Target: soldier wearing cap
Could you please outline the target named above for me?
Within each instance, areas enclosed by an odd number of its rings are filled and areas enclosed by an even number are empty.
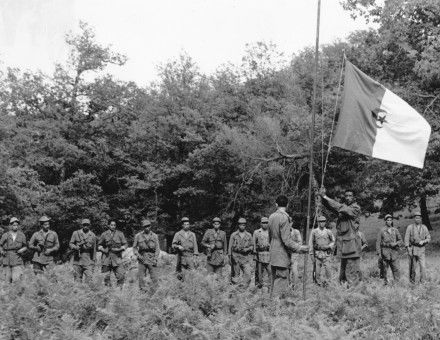
[[[289,285],[289,271],[291,264],[291,253],[297,252],[300,253],[304,253],[308,251],[308,246],[304,246],[294,241],[291,236],[292,221],[287,212],[288,199],[285,195],[281,195],[276,198],[276,204],[277,210],[269,216],[269,231],[270,253],[271,277],[271,289],[270,296],[283,297],[290,292]]]
[[[184,217],[181,219],[182,225],[182,229],[175,234],[172,243],[172,248],[177,251],[177,255],[176,272],[179,279],[183,279],[182,273],[182,269],[189,270],[194,269],[194,255],[198,255],[198,247],[197,243],[196,236],[190,229],[190,223],[188,217]]]
[[[323,204],[337,214],[338,218],[336,224],[336,242],[337,256],[340,260],[340,265],[339,280],[341,283],[356,284],[362,280],[362,274],[360,266],[360,261],[362,250],[362,242],[359,233],[360,219],[361,211],[360,206],[356,203],[353,190],[345,190],[344,197],[344,203],[341,203],[326,196],[326,191],[323,186],[319,192],[322,198]]]
[[[246,231],[246,218],[239,218],[238,223],[238,230],[233,233],[230,238],[228,254],[232,268],[231,283],[238,283],[239,277],[242,276],[244,286],[248,287],[251,281],[251,270],[252,258],[253,244],[252,235]]]
[[[309,241],[309,251],[316,270],[316,276],[315,280],[316,284],[321,285],[326,285],[331,276],[330,269],[329,259],[330,259],[335,242],[334,234],[330,230],[325,228],[326,224],[326,220],[325,216],[319,216],[317,220],[318,220],[318,228],[312,230]]]
[[[2,236],[0,240],[0,253],[2,256],[3,274],[7,282],[11,283],[17,281],[21,276],[23,272],[23,260],[22,256],[27,248],[26,237],[19,229],[19,219],[13,216],[10,220],[10,230],[4,234]]]
[[[116,221],[112,220],[108,222],[108,229],[101,234],[98,243],[98,250],[102,253],[101,264],[101,271],[106,274],[104,279],[105,285],[110,286],[111,284],[110,277],[112,271],[116,278],[117,286],[122,287],[125,277],[125,273],[122,258],[122,253],[127,247],[127,241],[122,231],[116,229]]]
[[[270,264],[269,266],[270,259],[269,246],[268,221],[269,221],[267,217],[261,217],[261,228],[254,231],[253,236],[253,250],[255,258],[255,265],[256,263],[255,271],[255,283],[258,288],[262,288],[265,287],[269,289],[270,285]]]
[[[398,262],[398,250],[402,243],[402,238],[397,228],[394,228],[393,223],[393,219],[392,215],[387,214],[385,217],[385,227],[382,228],[378,234],[376,242],[376,252],[379,257],[379,261],[380,277],[384,279],[386,285],[388,283],[387,274],[387,270],[389,266],[393,274],[394,281],[398,281],[400,277],[400,274]]]
[[[96,248],[97,238],[95,234],[90,230],[91,224],[89,219],[83,219],[81,223],[82,228],[73,232],[69,245],[74,252],[73,261],[74,277],[76,281],[81,281],[84,276],[87,283],[91,278],[96,257]]]
[[[431,237],[427,227],[422,223],[421,213],[417,210],[414,215],[415,223],[408,226],[406,230],[405,237],[405,246],[407,250],[409,257],[409,268],[410,282],[415,284],[416,274],[416,267],[420,267],[420,282],[424,281],[426,276],[425,247],[431,240]]]
[[[151,231],[151,223],[148,219],[144,219],[141,223],[143,230],[135,235],[133,247],[134,254],[136,255],[138,262],[138,276],[139,288],[143,291],[145,291],[145,279],[146,273],[148,270],[152,284],[152,292],[156,291],[158,284],[158,270],[157,266],[160,253],[160,248],[158,235]]]
[[[32,258],[34,273],[36,274],[40,274],[46,269],[54,266],[54,254],[59,248],[59,243],[58,236],[56,232],[50,229],[50,218],[47,216],[42,216],[39,220],[40,227],[41,229],[33,234],[30,240],[29,245],[29,249],[34,250],[33,260]]]
[[[212,221],[213,225],[213,228],[207,230],[204,235],[202,240],[202,244],[205,248],[207,252],[207,269],[208,273],[217,273],[221,274],[223,268],[225,264],[225,258],[227,254],[227,242],[226,233],[222,230],[220,230],[221,223],[221,219],[219,217],[215,217]]]

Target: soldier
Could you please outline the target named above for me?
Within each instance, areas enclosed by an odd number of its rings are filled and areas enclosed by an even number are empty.
[[[188,217],[183,217],[181,220],[183,228],[175,234],[172,243],[172,248],[177,251],[177,255],[176,272],[179,279],[183,279],[182,273],[182,269],[189,270],[194,269],[194,255],[198,255],[198,249],[196,237],[194,233],[190,231],[190,223]]]
[[[248,287],[251,281],[251,269],[253,245],[252,235],[246,231],[246,218],[239,218],[238,223],[238,230],[233,233],[230,238],[228,254],[231,265],[233,268],[231,278],[231,282],[235,284],[237,283],[241,272],[243,277],[243,286]]]
[[[81,223],[82,228],[73,232],[69,245],[72,250],[74,250],[73,266],[74,272],[74,279],[77,281],[81,281],[84,275],[86,282],[90,282],[94,265],[96,258],[96,245],[97,239],[95,234],[90,229],[91,224],[89,219],[83,219]]]
[[[405,235],[405,246],[407,249],[409,257],[409,268],[410,282],[415,284],[416,272],[416,267],[419,266],[420,270],[420,282],[424,281],[426,276],[425,247],[431,240],[430,234],[426,226],[422,224],[421,212],[417,211],[414,215],[415,224],[411,224],[407,227]]]
[[[98,243],[98,250],[102,253],[101,264],[102,268],[101,269],[102,273],[107,273],[104,280],[106,287],[111,285],[110,277],[112,271],[116,278],[117,286],[122,287],[125,277],[125,272],[122,262],[122,253],[127,247],[127,242],[123,233],[116,229],[116,221],[109,221],[108,228],[100,237]]]
[[[361,211],[359,206],[355,201],[353,190],[346,190],[344,195],[345,203],[340,203],[326,196],[326,190],[322,187],[320,191],[321,196],[325,205],[338,214],[338,218],[336,224],[336,238],[337,256],[340,260],[340,267],[339,280],[341,283],[356,284],[362,280],[362,275],[360,265],[361,250],[362,248],[360,236],[357,232],[359,229]]]
[[[300,254],[298,253],[293,253],[292,251],[291,256],[291,267],[290,278],[292,286],[292,290],[294,288],[297,282],[299,282],[300,277],[299,272],[299,262]],[[294,243],[298,244],[302,244],[303,240],[301,234],[299,230],[292,227],[291,230],[291,236]]]
[[[393,227],[393,217],[388,214],[385,217],[386,226],[380,230],[377,237],[376,246],[377,255],[379,256],[379,261],[380,277],[384,279],[386,285],[388,283],[387,276],[387,270],[389,266],[393,274],[394,281],[398,281],[400,277],[398,261],[398,249],[402,243],[402,238],[398,230]]]
[[[276,204],[277,210],[269,216],[269,230],[270,254],[271,276],[271,289],[270,294],[271,298],[278,296],[282,297],[289,292],[289,269],[291,265],[291,253],[297,252],[300,253],[304,253],[308,251],[308,247],[295,242],[291,236],[291,228],[292,222],[290,217],[286,211],[288,203],[287,196],[281,195],[276,198]]]
[[[358,230],[358,232],[357,233],[359,238],[361,242],[361,249],[362,253],[368,246],[368,243],[364,234],[362,231]]]
[[[57,233],[54,231],[49,229],[50,227],[50,218],[46,216],[42,216],[39,220],[40,227],[41,229],[33,234],[29,243],[29,249],[34,250],[33,260],[32,258],[34,273],[36,274],[40,274],[46,269],[50,268],[54,266],[54,259],[53,255],[59,248],[59,242]]]
[[[145,291],[145,277],[147,270],[148,270],[152,283],[152,292],[154,293],[158,285],[158,271],[157,267],[160,250],[159,240],[157,235],[151,231],[151,223],[148,219],[144,219],[141,223],[143,230],[135,235],[133,247],[133,251],[137,258],[138,262],[138,273],[137,273],[140,291]]]
[[[256,281],[255,283],[258,288],[263,288],[263,286],[269,288],[270,284],[270,278],[269,255],[269,246],[268,223],[268,217],[261,217],[261,228],[254,231],[253,236],[253,251],[255,255],[256,265],[255,269],[256,275]]]
[[[4,234],[2,236],[0,240],[0,253],[2,257],[3,273],[5,280],[10,283],[19,280],[23,272],[23,261],[22,256],[27,248],[26,237],[19,229],[19,219],[13,216],[10,220],[10,230]]]
[[[202,245],[206,248],[207,252],[207,269],[208,273],[217,273],[221,274],[223,268],[225,264],[225,259],[227,252],[227,244],[226,233],[222,230],[220,230],[221,220],[219,217],[215,217],[212,222],[213,222],[213,228],[206,231],[203,237],[202,241]]]
[[[316,276],[315,281],[317,285],[327,285],[328,281],[331,277],[329,260],[335,243],[335,239],[333,234],[330,230],[325,228],[326,222],[325,216],[319,216],[317,220],[318,220],[318,228],[312,230],[309,241],[309,248],[310,254],[314,263],[314,268],[316,268]]]

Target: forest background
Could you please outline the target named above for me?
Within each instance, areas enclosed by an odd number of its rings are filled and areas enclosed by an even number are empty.
[[[68,64],[58,65],[52,75],[9,68],[0,73],[0,214],[4,227],[11,216],[21,217],[24,232],[29,235],[38,228],[37,220],[43,213],[50,216],[64,248],[81,218],[90,218],[97,234],[102,232],[109,219],[114,219],[130,240],[139,229],[140,218],[147,217],[154,221],[155,230],[167,241],[180,227],[180,218],[187,215],[192,219],[194,232],[200,237],[214,216],[221,216],[226,232],[231,233],[239,216],[247,217],[251,230],[258,226],[260,217],[274,211],[274,197],[285,193],[291,200],[290,211],[296,227],[303,229],[307,195],[309,134],[313,77],[313,48],[306,48],[288,60],[270,43],[259,42],[249,45],[240,65],[223,65],[213,75],[202,74],[190,56],[184,54],[175,60],[159,66],[160,80],[143,88],[132,82],[123,82],[105,73],[108,64],[123,65],[126,57],[96,42],[92,27],[82,22],[80,35],[66,35],[66,43],[72,48]],[[436,0],[389,0],[380,5],[371,0],[345,0],[343,5],[354,17],[360,16],[377,23],[377,28],[353,33],[345,40],[321,46],[315,149],[315,177],[319,186],[322,181],[323,166],[337,98],[343,52],[359,68],[404,99],[424,116],[432,126],[432,134],[423,170],[369,158],[335,148],[330,154],[324,183],[331,196],[338,196],[345,187],[354,188],[365,215],[377,212],[381,215],[421,206],[425,224],[430,225],[428,217],[439,205],[428,211],[426,199],[437,195],[440,185],[440,57],[440,3]]]

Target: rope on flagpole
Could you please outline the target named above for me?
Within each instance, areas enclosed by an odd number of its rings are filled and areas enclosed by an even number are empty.
[[[325,185],[324,184],[324,180],[327,168],[328,161],[329,155],[331,151],[331,145],[333,134],[335,124],[338,105],[341,90],[343,74],[344,74],[344,67],[346,59],[345,51],[344,49],[343,58],[341,64],[339,80],[338,85],[337,93],[335,101],[333,116],[332,122],[329,139],[327,152],[326,155],[323,169],[322,173],[321,186]]]

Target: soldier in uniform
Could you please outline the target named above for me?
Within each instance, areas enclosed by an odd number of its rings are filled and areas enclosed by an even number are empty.
[[[300,277],[299,272],[299,263],[300,255],[301,254],[292,252],[291,255],[291,267],[290,278],[292,286],[293,289],[298,281],[299,282]],[[301,234],[299,230],[292,227],[291,228],[291,236],[294,243],[298,244],[302,244],[303,240]]]
[[[110,286],[111,284],[110,277],[112,271],[116,278],[117,284],[120,288],[123,285],[125,277],[125,272],[122,262],[122,253],[127,247],[127,242],[123,232],[116,230],[116,221],[109,221],[108,228],[100,237],[98,243],[98,250],[102,253],[101,264],[102,268],[101,269],[102,273],[106,273],[105,280],[104,278],[105,285]]]
[[[190,231],[190,223],[188,217],[184,217],[181,219],[182,225],[182,229],[175,234],[172,243],[172,248],[177,251],[177,255],[176,272],[179,279],[183,279],[182,273],[182,269],[189,270],[194,269],[194,255],[198,255],[198,247],[196,237],[194,233]]]
[[[314,263],[314,268],[316,268],[316,277],[315,282],[319,285],[326,285],[331,276],[330,269],[330,265],[329,260],[331,256],[335,242],[335,238],[331,230],[325,228],[326,222],[325,216],[319,216],[317,220],[318,220],[318,228],[312,230],[309,241],[309,248],[310,254]]]
[[[151,223],[148,219],[144,219],[141,223],[143,230],[135,235],[133,247],[134,254],[136,255],[138,262],[138,281],[140,290],[145,291],[145,277],[147,270],[148,270],[152,283],[152,289],[153,293],[157,289],[158,283],[158,269],[157,267],[160,250],[159,240],[157,235],[151,231]]]
[[[398,262],[398,250],[402,243],[402,238],[398,230],[393,227],[393,217],[388,214],[385,217],[386,226],[380,230],[377,237],[376,246],[377,255],[379,256],[379,261],[380,277],[384,279],[386,285],[388,283],[387,274],[387,270],[389,266],[393,274],[394,281],[398,281],[400,277],[400,274]]]
[[[231,278],[231,282],[235,284],[237,283],[241,272],[243,277],[243,286],[248,287],[251,281],[251,274],[252,258],[253,244],[252,235],[246,231],[246,219],[242,218],[239,218],[238,223],[238,230],[233,233],[230,238],[229,245],[229,249],[228,253],[231,265],[233,268]]]
[[[0,240],[0,255],[2,256],[3,274],[7,282],[11,283],[19,280],[23,272],[23,260],[22,256],[27,248],[26,237],[19,229],[19,219],[13,216],[10,220],[10,230],[4,234],[2,236]]]
[[[410,282],[415,284],[416,274],[416,267],[418,266],[420,269],[420,282],[424,281],[426,277],[425,246],[431,241],[431,237],[429,232],[426,226],[422,222],[421,214],[418,210],[414,215],[415,223],[408,226],[406,230],[405,237],[405,246],[407,250],[409,257],[409,268]]]
[[[290,217],[286,211],[288,203],[288,197],[281,195],[277,197],[276,202],[277,210],[269,216],[269,230],[270,254],[271,276],[271,290],[270,295],[272,299],[275,296],[284,297],[289,291],[289,271],[291,264],[291,253],[297,252],[300,253],[304,253],[308,251],[308,247],[295,242],[291,236],[291,230],[292,222]]]
[[[40,227],[41,229],[33,234],[30,240],[29,245],[29,249],[34,250],[33,260],[32,258],[34,273],[38,274],[42,273],[45,269],[50,268],[54,266],[54,259],[53,255],[59,248],[59,242],[57,233],[54,231],[49,229],[50,227],[50,218],[46,216],[42,216],[39,220]]]
[[[362,275],[360,267],[360,259],[362,246],[360,237],[358,233],[360,222],[360,218],[361,210],[359,206],[355,201],[353,190],[346,190],[344,195],[345,203],[340,203],[326,196],[326,189],[321,187],[320,194],[323,199],[323,203],[333,211],[339,215],[336,224],[336,238],[337,256],[340,260],[340,267],[339,280],[341,283],[348,282],[348,284],[358,284],[362,279]]]
[[[81,281],[84,276],[87,283],[91,278],[96,257],[96,249],[97,237],[90,229],[91,224],[89,219],[83,219],[81,223],[82,228],[73,232],[69,245],[72,250],[74,250],[73,266],[74,272],[74,279],[77,281]]]
[[[268,217],[261,217],[261,228],[254,231],[253,236],[253,249],[255,257],[255,261],[256,265],[255,269],[256,275],[255,274],[256,280],[255,284],[259,288],[263,288],[263,286],[268,288],[270,287],[270,283],[269,246],[268,223]]]
[[[217,273],[221,274],[223,268],[225,264],[225,259],[227,252],[227,244],[226,233],[222,230],[220,230],[221,220],[219,217],[215,217],[212,222],[213,222],[213,228],[206,231],[204,235],[202,240],[202,244],[205,248],[207,252],[207,269],[208,273]]]

